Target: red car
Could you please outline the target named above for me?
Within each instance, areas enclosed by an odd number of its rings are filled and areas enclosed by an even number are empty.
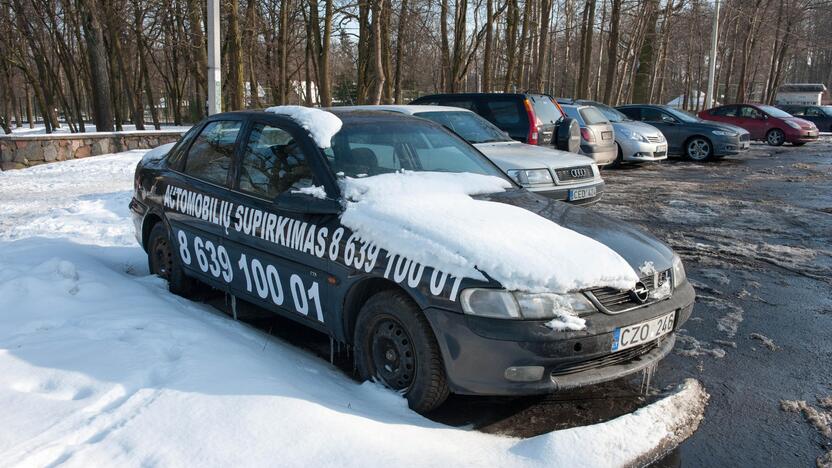
[[[772,106],[756,104],[731,104],[717,107],[701,111],[698,115],[701,119],[727,123],[743,128],[750,133],[751,139],[764,141],[773,146],[779,146],[786,142],[799,146],[818,139],[819,132],[814,123],[793,116],[782,110]]]

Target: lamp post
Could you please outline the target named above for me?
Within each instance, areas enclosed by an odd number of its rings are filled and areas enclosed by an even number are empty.
[[[714,97],[716,56],[717,52],[718,34],[718,28],[720,5],[720,0],[715,0],[711,42],[711,48],[709,60],[708,81],[704,107],[707,109],[713,106]]]
[[[207,17],[208,66],[207,75],[208,107],[207,111],[208,115],[212,115],[221,112],[222,104],[222,95],[220,45],[219,24],[220,26],[219,11],[219,0],[207,0]]]

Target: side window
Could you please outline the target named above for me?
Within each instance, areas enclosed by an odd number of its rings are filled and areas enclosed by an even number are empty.
[[[502,100],[486,100],[484,103],[488,113],[487,118],[498,126],[512,126],[526,123],[525,121],[526,117],[522,110],[518,101],[513,99],[509,100],[500,99]]]
[[[723,106],[725,107],[718,108],[711,112],[713,115],[729,117],[736,117],[736,106]]]
[[[758,119],[762,118],[761,112],[754,108],[749,106],[741,106],[739,112],[738,116],[743,118]]]
[[[802,112],[798,114],[796,113],[792,115],[803,115],[813,117],[818,117],[822,116],[821,110],[815,107],[810,107],[812,108],[807,108],[805,114]]]
[[[217,184],[224,185],[226,180],[233,156],[235,143],[241,126],[241,121],[218,121],[207,124],[197,137],[188,152],[184,172],[194,177]]]
[[[166,157],[167,163],[172,169],[181,169],[185,154],[188,147],[198,132],[199,125],[195,125],[184,135]]]
[[[476,108],[474,102],[470,100],[448,100],[442,102],[442,106],[456,107],[465,109],[473,111],[476,111]]]
[[[258,123],[253,126],[242,157],[239,179],[239,187],[242,191],[266,198],[271,199],[284,192],[314,186],[312,172],[299,145],[287,131],[278,127]]]
[[[676,121],[673,117],[657,109],[649,108],[641,108],[641,120],[647,122],[668,123],[672,123]]]
[[[641,118],[640,113],[638,108],[619,108],[621,109],[616,109],[618,110],[624,114],[629,118],[636,121],[641,120]]]

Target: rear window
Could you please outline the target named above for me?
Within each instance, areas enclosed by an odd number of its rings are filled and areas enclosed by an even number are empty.
[[[586,125],[603,124],[608,124],[609,122],[607,119],[600,111],[593,107],[580,108],[579,112],[586,124]]]
[[[536,117],[544,124],[553,124],[558,122],[563,117],[560,111],[551,99],[546,96],[532,96],[534,95],[528,97],[532,103]]]
[[[469,142],[473,144],[506,141],[512,141],[500,129],[478,115],[471,112],[455,111],[449,112],[423,112],[415,114],[416,116],[428,119],[449,128]]]

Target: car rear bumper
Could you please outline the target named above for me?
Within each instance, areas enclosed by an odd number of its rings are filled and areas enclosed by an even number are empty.
[[[675,342],[675,333],[689,317],[692,311],[695,294],[690,284],[686,283],[671,298],[628,312],[612,315],[598,312],[586,317],[588,329],[578,332],[554,331],[545,326],[546,321],[519,321],[492,319],[470,316],[433,308],[426,309],[425,313],[435,331],[446,369],[450,387],[454,393],[480,395],[525,395],[549,393],[613,380],[628,375],[655,364],[671,351]],[[670,312],[676,313],[673,333],[646,344],[616,352],[611,351],[614,330],[619,327],[630,325],[661,316]],[[533,381],[521,382],[507,379],[507,368],[538,366],[543,368],[542,377]]]
[[[545,196],[551,199],[563,201],[573,204],[580,205],[592,204],[601,199],[605,188],[605,182],[594,179],[586,183],[581,183],[572,185],[564,186],[547,187],[538,189],[536,188],[526,188],[534,193]],[[596,195],[592,197],[574,200],[570,200],[574,190],[595,187]]]
[[[604,146],[593,146],[581,144],[581,153],[587,156],[593,158],[597,165],[602,166],[611,164],[617,159],[617,148],[615,144]]]

